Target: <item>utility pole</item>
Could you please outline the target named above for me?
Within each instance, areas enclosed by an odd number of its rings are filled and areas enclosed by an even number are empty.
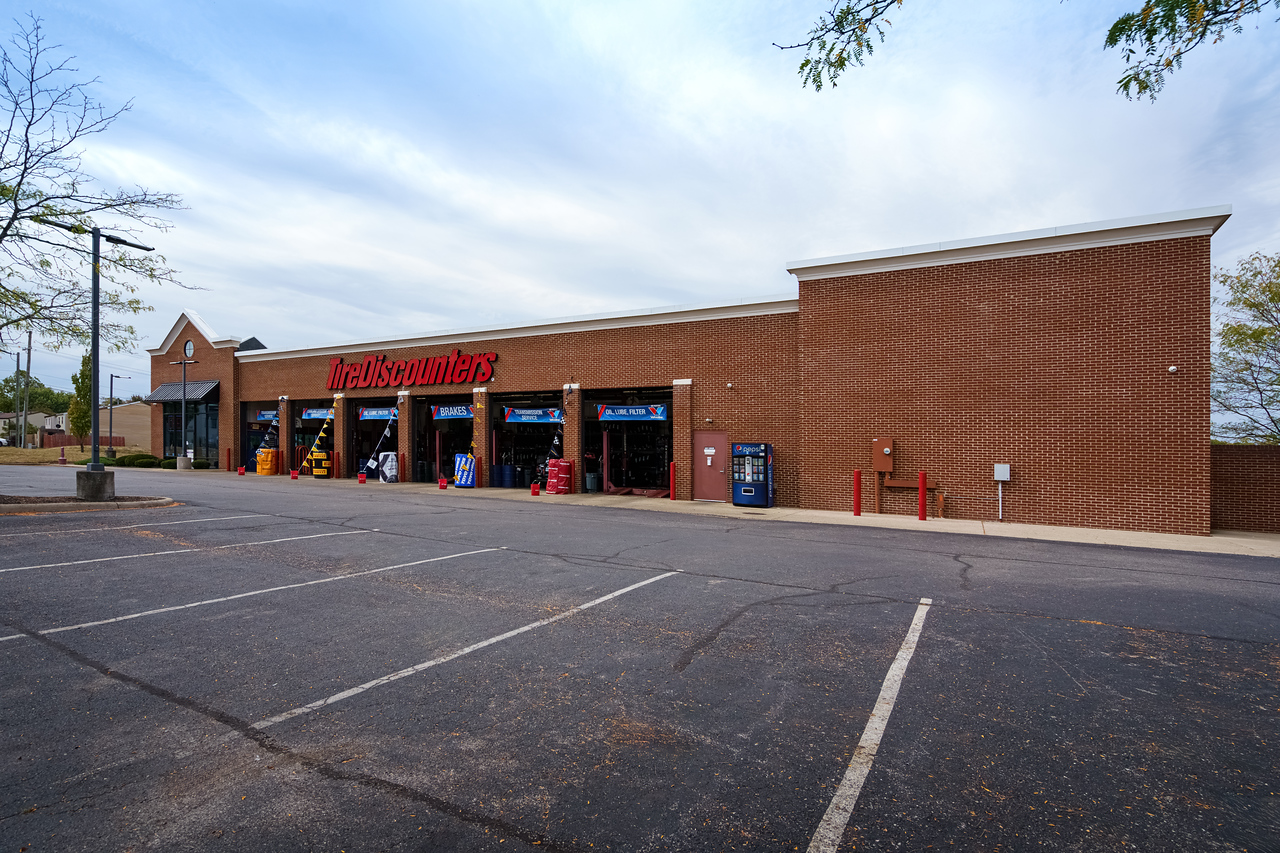
[[[24,399],[22,409],[21,432],[21,447],[26,448],[27,444],[27,423],[29,408],[29,395],[31,368],[32,332],[28,331],[27,354],[27,368],[23,383],[24,387]]]
[[[21,351],[20,349],[12,353],[15,357],[15,371],[12,402],[13,406],[12,412],[14,426],[16,435],[16,426],[20,409],[19,394],[19,385],[21,374]]]

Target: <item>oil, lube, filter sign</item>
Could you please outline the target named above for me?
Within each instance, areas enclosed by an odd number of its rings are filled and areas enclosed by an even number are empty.
[[[602,421],[666,421],[666,405],[629,406],[619,405],[597,405],[598,419]]]

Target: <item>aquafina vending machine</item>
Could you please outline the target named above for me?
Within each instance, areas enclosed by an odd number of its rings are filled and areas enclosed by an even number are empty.
[[[773,452],[771,443],[733,443],[731,452],[733,485],[732,503],[737,506],[766,507],[774,506]]]

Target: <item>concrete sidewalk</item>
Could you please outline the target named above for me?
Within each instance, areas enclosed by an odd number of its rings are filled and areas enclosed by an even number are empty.
[[[333,483],[349,483],[358,488],[396,488],[462,497],[493,498],[518,502],[535,502],[606,507],[756,521],[777,521],[871,527],[922,532],[954,533],[1026,539],[1280,558],[1280,534],[1233,531],[1216,531],[1205,537],[1182,535],[985,521],[931,518],[922,522],[913,516],[869,513],[859,516],[846,512],[777,507],[768,509],[738,507],[729,503],[682,501],[665,499],[595,494],[551,495],[531,496],[527,490],[493,488],[440,490],[433,484],[368,485],[359,487],[353,479]]]

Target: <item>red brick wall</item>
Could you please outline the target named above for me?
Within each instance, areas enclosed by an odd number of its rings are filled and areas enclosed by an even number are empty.
[[[800,312],[477,341],[457,345],[466,353],[497,352],[487,392],[563,392],[565,383],[578,383],[575,396],[597,389],[670,386],[674,379],[692,379],[692,385],[674,386],[671,412],[678,498],[690,498],[693,429],[725,429],[731,441],[774,443],[778,504],[850,511],[853,468],[864,470],[863,511],[872,511],[871,439],[884,436],[896,439],[896,476],[911,480],[922,469],[943,485],[949,517],[995,520],[997,511],[993,463],[1011,463],[1014,479],[1004,488],[1007,521],[1206,534],[1210,527],[1209,362],[1209,237],[1175,239],[807,281],[800,284]],[[240,441],[238,398],[248,400],[325,399],[330,355],[229,364],[230,350],[211,351],[196,334],[200,362],[188,377],[223,379],[221,433],[224,443]],[[370,350],[396,360],[444,354],[454,345]],[[885,511],[915,514],[915,490],[886,492]],[[394,396],[395,388],[344,389],[347,405]],[[566,431],[566,455],[582,471],[580,434],[573,424]],[[412,388],[413,396],[468,393],[469,384]],[[173,355],[153,359],[153,382],[171,377]],[[334,441],[346,448],[346,405],[339,407]],[[487,429],[478,430],[477,453],[488,451]],[[348,363],[367,353],[343,354]]]
[[[235,347],[214,348],[192,323],[186,323],[167,351],[151,357],[151,380],[153,389],[166,382],[179,382],[182,378],[182,366],[169,363],[182,360],[185,341],[192,340],[194,347],[193,359],[200,363],[187,366],[187,380],[219,380],[219,443],[218,466],[226,466],[227,449],[231,449],[233,461],[239,459],[240,417],[236,388],[237,368],[234,357]],[[163,433],[163,405],[154,405],[152,409],[151,433],[153,454],[160,456],[164,454]],[[278,394],[289,393],[282,390],[261,395],[262,399],[275,399]]]
[[[1014,479],[1004,487],[1006,521],[1203,534],[1209,532],[1209,237],[1176,239],[801,282],[799,341],[805,419],[800,428],[803,506],[824,509],[851,509],[852,469],[865,471],[864,512],[872,510],[871,441],[877,436],[896,439],[895,476],[914,479],[920,469],[942,482],[949,517],[995,520],[997,513],[993,463],[1011,463]],[[888,490],[886,511],[915,514],[915,490]]]
[[[1212,476],[1211,525],[1214,529],[1280,533],[1280,446],[1212,445],[1210,451]]]
[[[690,423],[698,425],[711,418],[715,428],[729,431],[731,441],[773,441],[777,466],[779,503],[794,506],[798,501],[798,424],[799,396],[795,351],[797,315],[793,312],[756,317],[723,319],[468,342],[455,345],[465,353],[498,352],[491,378],[483,383],[490,395],[541,390],[562,396],[565,383],[578,383],[575,396],[597,389],[670,386],[675,379],[693,378],[693,387],[672,394],[688,394]],[[296,399],[322,398],[333,393],[325,388],[331,355],[264,361],[240,361],[239,372],[242,399],[273,399],[281,393]],[[691,434],[674,422],[673,452],[687,497]],[[454,344],[424,348],[369,349],[397,360],[449,353]],[[455,384],[412,387],[413,396],[468,393],[472,385]],[[396,388],[345,389],[346,401],[359,406],[362,399],[395,395]],[[565,431],[574,448],[575,476],[582,471],[581,443],[575,427]],[[346,423],[340,419],[336,446],[346,447]],[[477,440],[477,454],[488,455],[487,430],[483,442]],[[361,360],[366,351],[342,355],[347,363]]]

